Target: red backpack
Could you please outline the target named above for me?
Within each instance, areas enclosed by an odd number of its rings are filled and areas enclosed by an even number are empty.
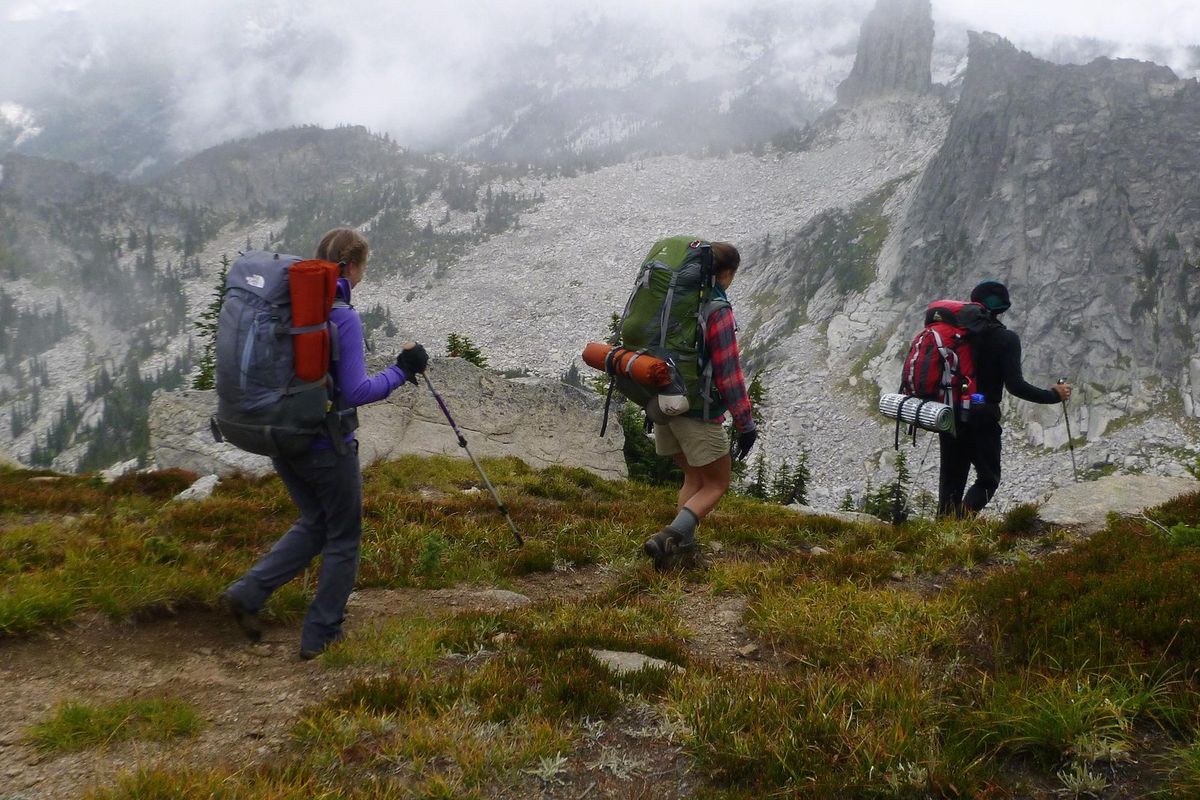
[[[985,328],[990,317],[985,307],[978,303],[947,300],[936,300],[928,305],[925,316],[925,327],[914,338],[904,363],[900,393],[926,400],[933,400],[964,411],[969,408],[972,394],[976,392],[974,360],[971,344],[972,335]]]

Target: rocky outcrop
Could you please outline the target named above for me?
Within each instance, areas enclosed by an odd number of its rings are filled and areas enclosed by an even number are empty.
[[[686,672],[682,667],[667,661],[639,653],[596,649],[590,649],[589,652],[595,659],[617,675],[626,675],[640,672],[649,669],[662,670],[674,673]]]
[[[1076,433],[1097,436],[1114,419],[1147,412],[1156,400],[1181,397],[1184,412],[1200,414],[1200,268],[1200,181],[1200,83],[1179,79],[1166,67],[1134,61],[1099,59],[1085,66],[1048,64],[992,34],[972,34],[962,94],[943,146],[922,177],[905,222],[902,262],[893,287],[898,296],[922,303],[935,296],[964,296],[979,279],[995,279],[1008,283],[1015,304],[1004,320],[1024,337],[1026,372],[1043,385],[1061,376],[1082,387]]]
[[[871,514],[859,512],[816,508],[801,504],[792,504],[787,506],[788,509],[802,516],[809,517],[825,517],[853,524],[883,524],[883,520]]]
[[[931,71],[934,37],[934,27],[930,0],[879,0],[862,25],[855,62],[851,74],[837,87],[838,104],[851,105],[864,99],[900,93],[927,94],[932,89]]]
[[[1167,502],[1182,495],[1200,491],[1200,482],[1193,478],[1140,475],[1112,475],[1090,482],[1077,483],[1055,490],[1039,508],[1039,517],[1048,524],[1078,528],[1088,533],[1104,529],[1109,514],[1130,515],[1141,513],[1147,509]]]
[[[214,391],[187,390],[173,392],[157,392],[152,399],[150,413],[150,444],[149,463],[158,469],[175,468],[188,470],[202,475],[211,474],[225,475],[238,472],[256,475],[268,474],[273,470],[268,458],[247,453],[227,444],[221,444],[214,441],[208,422],[216,407],[216,396]]]
[[[197,480],[188,488],[176,495],[173,499],[179,502],[185,502],[202,500],[210,498],[219,482],[219,477],[213,473],[202,477]]]
[[[432,363],[429,374],[476,457],[514,456],[539,469],[553,465],[580,467],[606,478],[619,479],[626,476],[620,425],[610,425],[606,437],[600,438],[601,399],[556,381],[514,382],[458,359],[437,359]],[[156,394],[151,407],[151,459],[158,468],[178,467],[202,474],[242,471],[262,475],[272,470],[269,460],[213,441],[208,424],[216,403],[215,392],[189,391]],[[364,465],[405,455],[449,455],[466,457],[431,394],[423,387],[404,386],[385,401],[360,408],[360,457]]]

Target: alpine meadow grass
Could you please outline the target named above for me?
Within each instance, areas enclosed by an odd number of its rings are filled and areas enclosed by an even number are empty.
[[[92,704],[80,701],[61,703],[47,719],[32,726],[26,734],[27,741],[42,751],[73,751],[136,739],[152,741],[168,741],[176,737],[192,735],[203,727],[203,721],[195,708],[183,701],[166,698],[127,700],[104,704]]]
[[[580,794],[649,748],[667,760],[657,769],[698,798],[1002,798],[1050,791],[1062,795],[1194,797],[1200,782],[1199,601],[1200,551],[1183,531],[1200,519],[1200,495],[1186,497],[1086,538],[1046,528],[1024,507],[1002,518],[949,522],[916,518],[902,525],[853,524],[730,496],[702,526],[703,564],[694,570],[656,575],[637,551],[643,538],[674,513],[675,492],[562,468],[536,471],[513,459],[487,460],[484,465],[528,542],[519,550],[469,461],[409,457],[367,468],[360,590],[403,589],[422,602],[351,625],[348,638],[322,655],[314,669],[340,682],[297,709],[289,739],[261,763],[237,768],[204,761],[130,771],[86,796],[95,800],[166,798],[480,798]],[[98,613],[132,623],[183,608],[204,609],[291,523],[294,510],[277,478],[226,477],[207,501],[171,502],[187,474],[148,474],[107,485],[90,477],[0,469],[0,637],[16,640]],[[127,738],[174,741],[203,729],[204,712],[174,699],[63,704],[27,726],[25,742],[45,753],[94,750]],[[494,588],[542,587],[537,601],[511,610],[460,610],[423,591],[463,585]],[[315,584],[311,573],[275,593],[266,615],[280,624],[301,617]],[[596,658],[593,649],[638,652],[670,664],[619,675]]]

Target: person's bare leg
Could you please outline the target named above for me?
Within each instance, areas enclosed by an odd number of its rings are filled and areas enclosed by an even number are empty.
[[[681,454],[675,459],[684,472],[684,483],[678,495],[677,515],[672,522],[643,545],[643,550],[654,559],[656,569],[669,568],[679,556],[680,552],[694,548],[696,544],[695,534],[698,523],[713,510],[730,485],[731,473],[731,458],[727,454],[709,464],[699,467],[690,466]]]
[[[660,534],[661,541],[665,543],[669,541],[685,548],[693,546],[696,540],[696,530],[701,520],[710,513],[728,489],[731,476],[731,458],[726,455],[707,465],[700,467],[688,466],[686,474],[698,488],[690,493],[679,509],[675,518]],[[674,545],[668,545],[664,548],[669,552]]]
[[[698,520],[702,520],[712,511],[729,488],[731,477],[731,456],[725,455],[710,464],[692,469],[701,483],[700,488],[689,496],[682,506],[693,513]]]
[[[683,454],[675,454],[674,460],[684,473],[684,480],[678,494],[677,507],[677,512],[684,508],[688,501],[704,487],[704,481],[701,471],[697,468],[690,467]]]

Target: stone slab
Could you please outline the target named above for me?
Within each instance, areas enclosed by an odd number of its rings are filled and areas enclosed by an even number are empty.
[[[1038,515],[1047,524],[1077,528],[1086,532],[1095,532],[1104,528],[1109,514],[1134,515],[1184,494],[1200,491],[1200,481],[1190,478],[1143,475],[1110,475],[1098,480],[1069,485],[1054,491],[1039,507]]]

